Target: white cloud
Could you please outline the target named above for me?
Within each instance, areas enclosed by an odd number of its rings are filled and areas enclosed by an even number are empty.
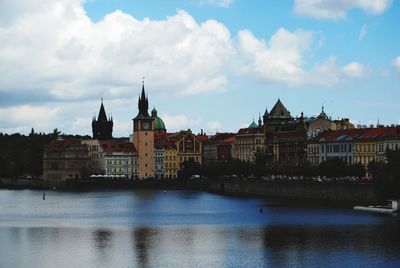
[[[217,131],[219,129],[221,129],[221,123],[217,121],[211,121],[213,122],[208,122],[207,124],[207,128],[208,132],[213,133]]]
[[[32,127],[40,129],[54,129],[55,123],[59,114],[59,108],[53,107],[54,108],[46,107],[37,107],[30,105],[22,105],[10,107],[0,108],[0,128],[2,131],[13,132],[23,132],[28,133]]]
[[[393,62],[393,64],[397,71],[400,72],[400,56],[398,56],[398,58],[397,56]]]
[[[229,7],[232,3],[233,5],[234,0],[201,0],[200,3],[205,3],[219,6],[224,7]]]
[[[388,9],[392,2],[392,0],[334,0],[336,1],[328,0],[295,0],[294,7],[294,11],[298,14],[315,18],[320,19],[332,19],[336,20],[344,18],[349,10],[353,8],[357,8],[362,10],[367,13],[376,15],[381,14]]]
[[[368,31],[367,25],[364,24],[361,28],[360,32],[359,33],[359,37],[358,35],[359,40],[362,40],[366,35]]]
[[[303,55],[310,50],[312,42],[315,37],[314,32],[299,30],[290,32],[281,27],[268,41],[258,39],[250,32],[246,30],[238,32],[238,52],[243,59],[244,64],[241,65],[241,73],[255,77],[258,81],[267,82],[282,83],[292,87],[297,87],[307,85],[314,85],[331,87],[344,80],[346,76],[357,77],[355,68],[362,68],[362,64],[341,67],[336,64],[336,59],[331,57],[310,67],[308,70],[305,68],[306,62]],[[346,67],[347,73],[341,70]]]
[[[162,118],[164,122],[168,132],[175,131],[191,129],[198,125],[202,122],[202,119],[199,117],[194,118],[190,118],[187,116],[183,114],[173,115],[169,115],[164,113],[161,118]]]
[[[161,20],[153,20],[146,18],[139,20],[121,11],[112,12],[96,23],[86,15],[82,5],[83,0],[16,0],[12,1],[0,1],[0,71],[1,75],[0,92],[3,96],[10,94],[18,95],[26,112],[35,117],[30,121],[5,118],[0,121],[2,129],[30,129],[32,124],[44,130],[59,127],[62,131],[89,134],[91,125],[86,125],[93,111],[98,111],[100,97],[108,98],[107,109],[113,111],[116,119],[132,113],[131,106],[135,103],[142,77],[146,76],[146,86],[153,91],[162,91],[167,96],[176,95],[184,96],[228,90],[231,77],[243,75],[265,83],[277,83],[293,87],[308,85],[332,86],[349,77],[334,59],[329,58],[317,64],[307,62],[307,55],[320,43],[314,32],[302,30],[289,31],[281,27],[268,40],[260,39],[248,30],[239,31],[234,37],[222,23],[210,19],[198,24],[186,11],[179,11],[174,15]],[[168,131],[192,128],[201,122],[200,118],[191,119],[184,115],[164,115]],[[121,135],[129,136],[131,122],[125,123],[116,121],[114,129]],[[39,107],[29,106],[31,94],[40,96],[41,106],[46,112],[41,115]],[[228,5],[234,1],[219,1]]]
[[[343,70],[344,74],[350,77],[357,78],[364,77],[367,73],[366,67],[361,64],[357,62],[353,62],[343,67]]]

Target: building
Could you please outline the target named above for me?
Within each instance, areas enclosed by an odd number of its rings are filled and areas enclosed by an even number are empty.
[[[178,157],[177,150],[175,142],[174,142],[169,141],[165,142],[163,146],[164,150],[164,177],[167,179],[177,179],[178,175],[179,167]]]
[[[282,124],[284,124],[290,121],[294,120],[290,113],[279,99],[278,100],[270,112],[266,109],[263,118],[263,124],[264,122],[263,129],[264,135],[265,151],[267,155],[268,162],[274,162],[274,156],[276,153],[274,150],[273,138],[274,134],[280,130]]]
[[[155,174],[154,147],[154,119],[149,115],[148,110],[148,99],[145,94],[144,84],[143,83],[141,95],[138,100],[138,114],[133,120],[133,144],[137,151],[139,159],[138,179],[154,178]]]
[[[283,167],[291,167],[305,164],[307,161],[307,129],[304,120],[303,112],[301,116],[296,120],[289,121],[281,124],[277,131],[273,133],[273,154],[274,164]]]
[[[337,125],[331,120],[331,117],[327,116],[327,115],[324,110],[324,109],[323,105],[322,108],[321,112],[317,117],[313,117],[306,120],[307,130],[307,135],[308,139],[314,138],[315,137],[322,132],[328,130],[336,130]]]
[[[236,158],[242,161],[250,162],[254,162],[256,158],[256,153],[265,152],[265,140],[264,142],[265,137],[263,132],[263,128],[260,125],[261,123],[257,126],[254,121],[246,128],[241,128],[236,135],[234,147],[236,151],[235,154]]]
[[[360,163],[365,167],[368,177],[368,166],[371,161],[386,162],[386,150],[389,149],[395,150],[400,148],[400,127],[380,127],[378,128],[362,128],[342,130],[326,131],[322,133],[308,142],[308,153],[307,158],[310,163],[314,165],[317,165],[324,161],[334,158],[339,158],[348,164]]]
[[[65,181],[68,179],[79,179],[86,178],[90,175],[88,171],[90,160],[87,145],[81,144],[79,140],[71,139],[64,139],[60,137],[58,139],[53,141],[44,148],[43,159],[43,179],[49,181]]]
[[[203,143],[203,163],[206,165],[213,162],[217,162],[219,160],[218,157],[218,145],[222,142],[231,137],[235,137],[235,134],[231,133],[216,133],[216,134],[210,137],[206,140]]]
[[[93,138],[96,139],[103,140],[107,140],[112,138],[113,125],[113,121],[111,117],[108,120],[107,118],[105,110],[103,103],[103,99],[102,99],[97,121],[95,117],[92,120],[92,128]]]
[[[90,162],[89,165],[89,173],[92,175],[104,175],[105,173],[105,154],[101,143],[104,142],[96,139],[89,139],[85,140],[81,140],[81,143],[87,145]]]
[[[353,164],[355,160],[354,159],[354,140],[357,135],[357,129],[351,130],[339,130],[333,131],[331,130],[320,133],[318,136],[310,140],[309,140],[307,148],[307,156],[308,162],[314,165],[318,165],[322,162],[334,158],[339,158],[348,164]]]
[[[165,177],[165,153],[164,142],[166,134],[166,133],[162,131],[163,132],[155,132],[154,137],[154,150],[155,170],[155,178],[160,179],[166,178]],[[164,129],[165,131],[165,127],[164,125]]]
[[[131,142],[113,141],[106,141],[101,143],[102,148],[105,154],[105,173],[106,177],[117,178],[121,178],[138,179],[138,155],[134,146]]]
[[[236,158],[235,151],[236,136],[232,136],[224,140],[217,145],[217,161],[222,162],[227,162],[231,160]]]

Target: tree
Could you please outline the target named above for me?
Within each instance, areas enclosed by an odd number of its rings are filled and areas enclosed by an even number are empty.
[[[187,179],[191,177],[193,175],[199,175],[201,172],[201,165],[197,162],[192,159],[189,159],[189,160],[182,162],[182,166],[180,174],[180,178],[183,179]]]

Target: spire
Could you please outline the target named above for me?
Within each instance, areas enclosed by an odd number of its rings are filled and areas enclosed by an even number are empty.
[[[258,126],[261,127],[262,125],[261,113],[259,113]]]
[[[148,99],[146,96],[144,85],[144,79],[143,77],[142,84],[142,88],[140,96],[139,94],[138,105],[138,109],[139,111],[138,116],[145,117],[145,118],[149,118],[150,116],[148,112]]]
[[[99,112],[97,121],[101,121],[102,122],[107,121],[107,118],[105,110],[103,103],[103,98],[101,98],[101,106]]]

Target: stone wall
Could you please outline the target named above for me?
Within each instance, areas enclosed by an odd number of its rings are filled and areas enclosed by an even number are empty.
[[[372,184],[366,183],[340,183],[298,182],[262,182],[246,181],[242,182],[224,181],[212,181],[209,185],[210,190],[216,192],[224,194],[231,194],[262,197],[269,198],[307,199],[312,200],[318,200],[342,202],[358,204],[376,204],[380,201]]]

